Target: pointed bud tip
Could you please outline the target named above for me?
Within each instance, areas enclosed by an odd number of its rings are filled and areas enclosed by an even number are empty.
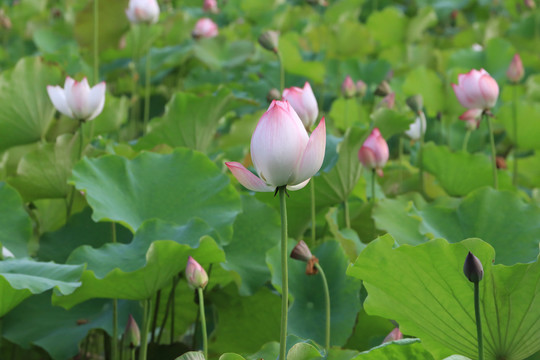
[[[474,283],[477,283],[482,280],[484,273],[482,264],[478,258],[469,251],[464,264],[463,271],[468,280]]]

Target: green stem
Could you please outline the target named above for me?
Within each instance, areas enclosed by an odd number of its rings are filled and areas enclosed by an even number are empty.
[[[330,346],[330,338],[331,318],[331,314],[330,310],[331,310],[330,296],[328,284],[327,279],[323,270],[319,263],[315,263],[315,266],[318,270],[321,275],[323,281],[323,285],[325,296],[326,318],[326,322],[325,343],[325,347],[329,352]]]
[[[200,313],[201,326],[203,343],[203,348],[204,358],[208,360],[208,352],[207,335],[206,324],[205,315],[204,300],[203,289],[199,287],[197,290],[198,290],[199,303]]]
[[[118,360],[118,299],[114,298],[113,301],[113,331],[111,347],[111,360]],[[115,243],[117,242],[116,235],[116,225],[113,221],[111,224],[111,228],[112,242]]]
[[[424,178],[423,157],[424,135],[424,129],[425,115],[423,111],[420,111],[419,116],[421,117],[420,126],[420,137],[419,152],[418,156],[419,172],[419,177],[420,189],[422,194],[425,194],[424,183]]]
[[[149,121],[150,113],[150,88],[151,66],[151,62],[150,49],[149,49],[146,57],[145,78],[145,87],[144,116],[144,120],[143,124],[144,124],[143,134],[146,134],[147,126]]]
[[[135,360],[135,348],[132,348],[130,351],[130,360]]]
[[[477,331],[478,347],[478,358],[479,360],[483,360],[484,359],[483,352],[483,343],[482,328],[480,314],[479,288],[479,282],[474,282],[474,298],[475,314]]]
[[[343,119],[344,117],[344,122],[345,124],[349,124],[348,122],[349,104],[349,99],[345,99],[344,114]]]
[[[316,241],[316,209],[315,188],[315,179],[316,178],[312,177],[310,186],[311,190],[311,221],[312,225],[311,232],[312,245],[314,245]]]
[[[141,344],[139,354],[139,360],[147,360],[147,349],[148,343],[147,339],[150,326],[150,318],[151,298],[144,300],[143,307],[143,321],[141,335]]]
[[[350,217],[349,207],[348,203],[348,199],[346,199],[343,204],[344,204],[344,209],[345,225],[347,229],[349,229],[351,228]]]
[[[282,94],[284,89],[285,83],[285,75],[283,61],[282,57],[280,52],[279,51],[276,53],[278,58],[280,69],[280,94]]]
[[[93,13],[94,17],[93,38],[93,44],[94,76],[94,84],[97,84],[99,80],[99,0],[94,0],[94,4]]]
[[[398,149],[398,154],[400,166],[399,176],[400,184],[403,183],[404,166],[403,163],[403,150],[404,152],[403,137],[401,136],[399,136]]]
[[[472,130],[468,129],[467,129],[462,146],[462,151],[467,152],[468,144]]]
[[[156,299],[154,307],[154,313],[152,321],[151,330],[151,337],[150,342],[154,344],[155,338],[155,333],[157,322],[157,317],[158,317],[161,294],[161,290],[158,290],[156,295]]]
[[[66,211],[66,222],[67,222],[71,214],[72,209],[75,195],[75,186],[72,186],[70,192],[68,203]],[[78,150],[77,161],[81,159],[84,139],[83,128],[83,121],[79,121],[79,146]]]
[[[372,168],[372,174],[371,191],[372,196],[371,200],[374,204],[376,200],[375,183],[376,170]]]
[[[177,277],[173,278],[172,288],[171,305],[171,315],[170,336],[170,344],[174,344],[175,321],[175,297],[176,285],[178,282],[180,278],[178,275]]]
[[[497,191],[498,187],[497,169],[496,162],[496,152],[495,148],[494,135],[492,129],[491,121],[490,116],[484,113],[484,115],[483,115],[487,122],[489,135],[490,139],[491,149],[492,164],[493,176],[494,187]]]
[[[282,297],[281,316],[280,339],[280,353],[279,360],[285,360],[286,356],[287,321],[288,317],[288,269],[287,265],[288,255],[287,242],[288,234],[287,225],[286,194],[286,186],[279,187],[281,222],[281,258],[282,280]]]
[[[514,139],[515,137],[514,144],[514,156],[513,177],[513,185],[517,187],[518,169],[518,159],[517,155],[518,147],[518,135],[517,112],[517,87],[514,83],[513,88],[513,104],[512,109],[513,121]]]

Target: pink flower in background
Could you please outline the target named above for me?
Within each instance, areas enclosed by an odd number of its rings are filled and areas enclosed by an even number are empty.
[[[377,106],[377,108],[384,108],[393,109],[395,105],[395,93],[393,92],[387,95],[381,100]]]
[[[517,83],[523,78],[524,74],[524,69],[523,64],[519,55],[520,54],[515,54],[507,70],[506,75],[508,79],[512,82]]]
[[[208,276],[206,272],[202,266],[195,260],[189,255],[185,272],[186,278],[189,286],[195,289],[199,288],[203,288],[207,285],[208,281]]]
[[[353,81],[351,77],[347,75],[343,82],[341,87],[342,95],[347,98],[351,98],[355,96],[357,91],[356,85]]]
[[[399,328],[396,327],[384,338],[383,343],[403,339],[403,335],[399,329]]]
[[[287,100],[300,118],[306,129],[310,129],[316,121],[318,116],[318,104],[309,82],[306,82],[303,88],[293,87],[287,88],[283,90],[283,100]]]
[[[217,0],[204,0],[203,9],[208,12],[214,13],[218,13],[219,11],[218,7]]]
[[[362,97],[365,96],[367,89],[367,85],[364,81],[360,80],[359,79],[356,83],[357,92],[358,96]]]
[[[160,12],[159,6],[156,0],[130,0],[129,2],[128,9],[126,9],[126,14],[130,22],[135,24],[142,23],[156,23],[158,20]]]
[[[88,121],[93,119],[101,113],[103,109],[105,101],[105,97],[106,83],[102,82],[90,88],[86,77],[80,83],[69,77],[67,77],[63,89],[59,86],[47,86],[48,94],[53,104],[57,110],[68,117],[82,121]]]
[[[259,121],[251,139],[251,155],[258,177],[252,173],[241,164],[237,162],[227,162],[226,164],[233,174],[242,185],[252,191],[265,192],[273,192],[277,187],[286,186],[290,190],[298,190],[304,187],[320,168],[324,159],[326,140],[325,122],[323,118],[310,137],[297,114],[287,101],[278,101],[274,100]]]
[[[389,157],[389,149],[387,144],[380,132],[378,128],[374,128],[360,149],[358,155],[360,161],[366,168],[375,169],[379,176],[383,176],[382,168],[384,167]]]
[[[480,109],[484,110],[489,109],[495,106],[499,93],[499,88],[497,83],[484,69],[478,70],[473,69],[468,74],[460,74],[458,77],[458,84],[452,84],[455,93],[461,105],[469,109]]]
[[[202,18],[197,21],[191,35],[195,38],[212,38],[218,35],[218,28],[217,24],[213,22],[210,18]]]
[[[474,130],[477,129],[480,123],[483,110],[481,109],[470,109],[465,112],[458,118],[461,120],[466,121],[467,125],[467,126],[470,130]]]

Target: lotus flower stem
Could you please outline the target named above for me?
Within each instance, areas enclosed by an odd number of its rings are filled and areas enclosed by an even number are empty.
[[[139,360],[147,360],[147,354],[148,340],[147,340],[150,324],[151,311],[150,313],[151,306],[151,298],[150,298],[143,301],[143,321],[141,335],[141,345],[139,355]]]
[[[312,225],[311,232],[312,245],[315,244],[316,240],[316,208],[315,187],[315,180],[313,177],[310,182],[311,182],[310,186],[311,192],[311,221]]]
[[[512,109],[513,123],[514,139],[515,137],[514,144],[514,154],[513,177],[513,185],[517,187],[518,167],[518,159],[517,155],[518,147],[518,135],[517,112],[517,86],[513,84],[513,100]]]
[[[161,298],[161,290],[158,290],[156,294],[156,300],[154,306],[154,313],[152,321],[151,330],[151,337],[150,342],[153,343],[155,342],[155,331],[157,323],[157,319],[159,311],[159,307]]]
[[[484,360],[483,349],[483,339],[481,321],[480,315],[479,292],[479,282],[474,282],[474,298],[475,314],[477,331],[478,347],[478,359],[480,360]]]
[[[331,310],[330,296],[328,284],[327,279],[323,270],[319,263],[315,263],[315,266],[319,272],[323,281],[323,285],[325,296],[326,319],[325,330],[325,347],[328,352],[330,348],[330,339],[331,319],[331,315],[330,308]]]
[[[172,286],[171,295],[168,300],[171,300],[170,309],[171,307],[171,315],[170,336],[170,344],[174,343],[175,318],[175,296],[176,286],[180,278],[178,275],[177,277],[173,278]],[[165,317],[164,322],[166,319]],[[159,344],[159,339],[158,342]]]
[[[114,298],[113,301],[113,312],[112,316],[113,326],[113,331],[111,349],[111,360],[118,360],[118,299]],[[116,226],[115,222],[111,222],[111,228],[112,242],[115,243],[117,242],[116,231]]]
[[[350,219],[350,214],[349,210],[348,199],[346,199],[343,204],[344,204],[344,211],[345,225],[347,229],[349,229],[351,228]]]
[[[204,301],[203,288],[199,287],[198,289],[197,287],[199,302],[200,316],[203,344],[203,348],[204,358],[208,360],[208,353],[207,334],[206,325],[205,314]]]
[[[280,351],[279,360],[285,360],[286,356],[287,321],[288,317],[288,269],[287,264],[288,256],[287,243],[288,235],[287,224],[286,193],[286,185],[278,188],[279,192],[281,221],[281,259],[282,281],[282,297],[281,316],[280,339]]]
[[[283,94],[283,91],[285,87],[285,75],[283,61],[280,51],[278,50],[276,53],[278,58],[280,69],[280,93]]]
[[[496,154],[494,138],[494,133],[493,135],[491,120],[489,116],[485,111],[483,115],[487,122],[488,130],[490,139],[492,163],[493,177],[494,189],[498,189],[497,167],[496,164]]]
[[[462,146],[462,151],[467,152],[468,144],[470,137],[470,136],[472,132],[470,129],[468,129],[465,135],[464,140]]]
[[[69,218],[71,214],[72,209],[75,195],[75,186],[72,186],[68,200],[68,202],[66,212],[66,223]],[[83,144],[84,140],[83,127],[83,121],[79,121],[79,146],[78,151],[77,160],[80,160],[82,155]]]
[[[372,169],[372,173],[371,190],[371,196],[372,194],[371,200],[374,204],[376,200],[375,184],[376,170],[377,169]]]
[[[93,13],[94,17],[93,36],[93,44],[94,76],[94,84],[97,84],[99,81],[99,0],[94,0],[94,4]]]
[[[146,57],[145,72],[145,87],[144,110],[144,123],[143,134],[145,134],[149,120],[150,114],[150,88],[151,66],[151,58],[150,53],[151,47],[149,47],[148,52]]]
[[[425,115],[423,111],[419,111],[419,116],[421,117],[420,126],[420,136],[419,151],[418,155],[419,173],[419,181],[421,194],[425,194],[424,183],[424,174],[423,161],[423,157],[424,135],[425,137],[424,131]]]

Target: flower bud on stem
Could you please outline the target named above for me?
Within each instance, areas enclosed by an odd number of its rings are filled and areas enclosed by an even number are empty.
[[[483,339],[480,312],[479,289],[479,283],[482,279],[484,274],[482,265],[479,259],[470,252],[469,252],[466,258],[463,269],[464,273],[468,280],[474,283],[474,297],[475,317],[477,330],[478,350],[478,360],[484,360],[483,351]]]
[[[280,338],[280,351],[279,360],[285,360],[286,358],[287,320],[288,316],[288,281],[287,252],[287,237],[288,239],[287,221],[286,198],[285,199],[286,190],[286,186],[282,186],[278,188],[280,203],[281,225],[281,259],[282,281],[282,296],[281,315]]]

